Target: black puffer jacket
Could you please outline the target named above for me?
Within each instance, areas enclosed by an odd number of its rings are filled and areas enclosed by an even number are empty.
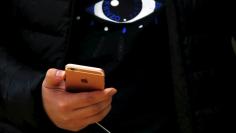
[[[236,89],[235,79],[236,75],[236,60],[231,43],[232,37],[235,33],[234,10],[232,0],[219,1],[215,0],[166,0],[167,14],[169,30],[170,45],[176,104],[176,111],[178,115],[178,121],[181,132],[189,133],[193,132],[204,133],[218,131],[226,132],[232,128],[233,123],[229,122],[231,117],[231,109],[233,105],[233,89]],[[70,43],[74,5],[75,0],[2,0],[0,5],[2,10],[1,14],[0,29],[1,34],[0,39],[0,132],[8,132],[12,133],[25,132],[41,132],[49,130],[56,132],[64,132],[55,127],[48,119],[42,108],[41,97],[41,84],[47,69],[51,67],[63,68],[65,64],[65,58],[67,54],[67,48]]]

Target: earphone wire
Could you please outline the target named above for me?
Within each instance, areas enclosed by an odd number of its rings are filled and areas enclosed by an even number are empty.
[[[100,123],[97,122],[95,123],[105,131],[108,133],[112,133],[110,131],[100,124]]]

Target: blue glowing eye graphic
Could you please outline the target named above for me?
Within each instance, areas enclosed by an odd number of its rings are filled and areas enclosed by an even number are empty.
[[[88,12],[104,20],[115,23],[132,23],[142,19],[147,16],[148,16],[154,12],[161,7],[161,3],[157,2],[154,0],[109,0],[102,0],[102,1],[95,3],[96,4],[92,6],[87,9]]]

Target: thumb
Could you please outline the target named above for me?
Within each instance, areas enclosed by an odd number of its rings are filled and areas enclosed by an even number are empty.
[[[44,82],[45,84],[44,85],[50,88],[54,86],[57,86],[61,84],[61,83],[65,78],[65,71],[56,69],[54,68],[52,68],[48,70],[46,74],[46,76]]]

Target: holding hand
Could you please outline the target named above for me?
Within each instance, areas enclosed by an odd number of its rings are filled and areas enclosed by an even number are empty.
[[[42,87],[42,96],[44,107],[48,116],[53,122],[57,127],[68,130],[73,131],[78,131],[82,129],[91,124],[101,121],[109,112],[111,108],[112,97],[117,91],[113,88],[107,88],[101,91],[84,92],[78,93],[70,93],[66,91],[64,78],[65,76],[65,71],[54,69],[49,69],[43,82]]]

